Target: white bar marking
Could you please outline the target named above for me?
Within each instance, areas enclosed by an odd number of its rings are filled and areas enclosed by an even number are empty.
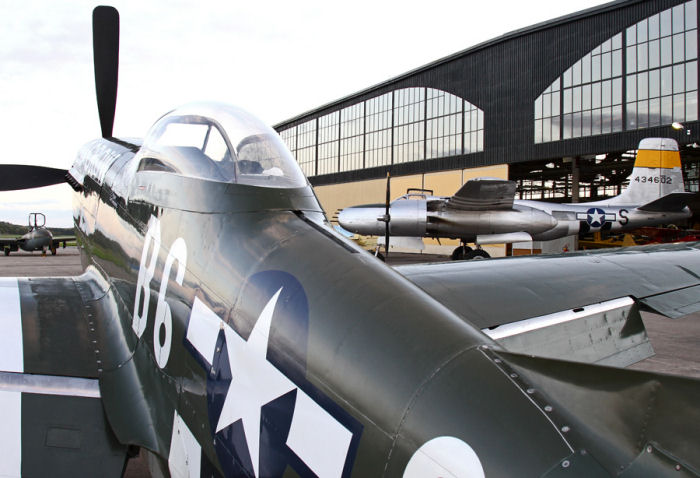
[[[171,439],[168,463],[171,476],[177,478],[199,478],[201,465],[201,447],[190,430],[177,412],[174,413],[173,430]]]
[[[195,349],[201,353],[211,366],[215,352],[216,343],[222,322],[220,318],[203,303],[199,299],[195,297],[191,312],[186,335],[187,340],[193,345]]]
[[[14,373],[0,372],[0,391],[7,392],[17,392],[48,395],[70,396],[92,398],[101,398],[98,379],[91,379],[76,377],[54,376]]]
[[[0,278],[0,370],[10,372],[23,372],[23,340],[19,289],[17,278]]]
[[[301,390],[297,389],[296,402],[287,444],[317,476],[328,477],[341,477],[352,437],[352,433],[328,413]]]
[[[3,457],[0,461],[0,476],[5,477],[21,477],[21,393],[0,391],[0,423],[2,423],[0,430],[0,450],[2,450]]]

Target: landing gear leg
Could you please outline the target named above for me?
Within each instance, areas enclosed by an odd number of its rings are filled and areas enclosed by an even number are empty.
[[[380,245],[377,245],[377,246],[373,255],[382,261],[385,262],[385,258],[383,254],[380,251]]]

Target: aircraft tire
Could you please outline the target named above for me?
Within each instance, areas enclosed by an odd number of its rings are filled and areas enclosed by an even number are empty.
[[[468,254],[472,252],[472,249],[468,246],[464,245],[456,248],[454,250],[451,256],[452,261],[453,260],[462,260],[466,259]]]
[[[465,257],[466,260],[479,260],[492,257],[487,253],[487,252],[481,249],[477,249],[470,251]]]

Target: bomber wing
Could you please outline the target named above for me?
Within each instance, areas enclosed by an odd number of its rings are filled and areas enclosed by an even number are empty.
[[[649,310],[674,318],[700,311],[700,245],[695,243],[636,247],[623,250],[572,253],[555,256],[525,256],[513,258],[420,265],[397,266],[396,270],[450,308],[502,343],[510,350],[544,356],[615,365],[627,365],[653,354],[639,316],[639,308]]]
[[[468,181],[451,197],[447,201],[447,207],[453,209],[471,211],[492,210],[490,209],[501,210],[512,209],[516,186],[515,182],[496,178],[476,178]]]
[[[85,275],[78,278],[0,278],[0,327],[0,417],[4,459],[0,467],[1,476],[75,476],[77,469],[82,476],[121,476],[126,462],[126,447],[118,443],[105,417],[98,380],[101,359],[90,310],[91,286]]]

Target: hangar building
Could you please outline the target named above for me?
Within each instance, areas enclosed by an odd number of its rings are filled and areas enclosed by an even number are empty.
[[[700,125],[698,121],[698,21],[697,0],[620,0],[505,34],[275,125],[309,178],[330,218],[340,208],[359,203],[384,202],[386,173],[391,172],[393,198],[412,188],[428,188],[438,195],[451,195],[469,178],[484,176],[507,178],[517,182],[517,198],[562,201],[596,200],[619,194],[632,167],[633,152],[641,138],[655,136],[674,137],[681,146],[687,190],[698,191],[700,152],[694,148],[700,141]],[[675,121],[682,124],[681,131],[670,128]]]

